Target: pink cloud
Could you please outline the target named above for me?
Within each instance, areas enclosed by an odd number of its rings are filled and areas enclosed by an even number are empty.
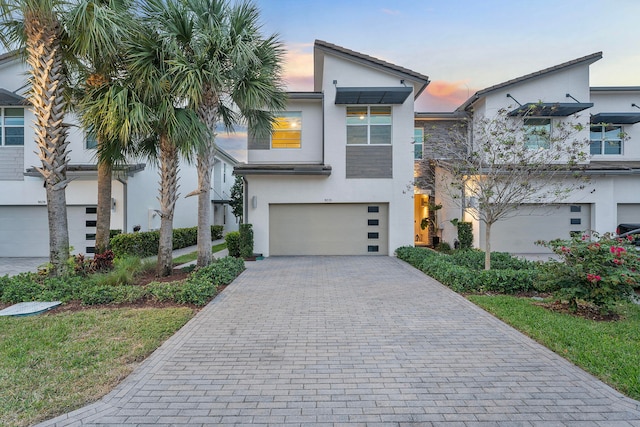
[[[286,46],[286,50],[284,68],[284,80],[289,91],[313,91],[313,44],[295,44]]]
[[[466,81],[459,81],[451,82],[439,80],[431,82],[425,91],[416,102],[416,109],[420,111],[453,111],[467,100],[474,91],[468,87]]]

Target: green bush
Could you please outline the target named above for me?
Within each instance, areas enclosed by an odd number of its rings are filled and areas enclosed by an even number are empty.
[[[543,282],[554,292],[557,299],[568,301],[571,308],[576,311],[579,299],[594,304],[600,311],[605,313],[613,311],[617,302],[628,299],[633,293],[633,289],[640,286],[640,259],[637,251],[631,240],[614,238],[607,234],[601,237],[596,234],[592,238],[587,235],[574,237],[570,240],[556,240],[549,242],[538,242],[552,250],[560,257],[560,261],[551,261],[543,265]]]
[[[472,248],[473,244],[473,240],[472,223],[470,222],[458,222],[457,224],[458,240],[460,244],[460,249],[468,249]]]
[[[503,253],[492,253],[492,260],[495,256],[501,261],[496,264],[504,268],[496,268],[486,271],[482,269],[484,256],[483,252],[474,250],[456,251],[449,255],[424,248],[403,247],[396,250],[397,257],[409,263],[457,292],[494,292],[509,293],[528,292],[538,290],[536,283],[538,272],[534,263],[528,263],[522,264],[521,260],[515,259],[508,263]]]
[[[248,258],[253,256],[254,242],[253,235],[252,224],[240,224],[239,229],[240,236],[239,237],[239,247],[240,256],[244,258]]]
[[[136,256],[142,258],[157,255],[159,240],[159,231],[150,231],[146,232],[136,232],[116,235],[110,241],[110,246],[116,257],[129,256]],[[197,245],[197,227],[191,227],[189,228],[177,228],[173,230],[173,249],[177,249]],[[212,240],[217,240],[222,238],[223,230],[223,226],[217,225],[211,226]]]
[[[240,257],[240,234],[237,230],[226,234],[225,239],[229,255],[236,258]]]
[[[452,249],[449,243],[445,242],[439,242],[435,247],[435,249],[436,251],[448,254],[452,252]]]

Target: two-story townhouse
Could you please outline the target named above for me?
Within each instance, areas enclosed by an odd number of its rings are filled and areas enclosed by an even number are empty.
[[[494,224],[491,237],[492,250],[520,253],[547,253],[547,249],[534,243],[535,241],[569,237],[574,233],[613,232],[618,222],[640,222],[640,199],[636,190],[640,181],[638,147],[634,142],[640,135],[636,123],[640,122],[640,110],[634,106],[640,93],[637,88],[589,88],[589,65],[602,58],[602,53],[595,53],[478,91],[454,112],[443,118],[423,112],[415,115],[416,134],[423,132],[425,136],[424,146],[446,142],[445,132],[429,133],[429,128],[449,129],[454,120],[465,122],[471,129],[475,120],[494,115],[501,109],[507,109],[513,120],[522,120],[524,127],[530,126],[552,133],[559,122],[584,124],[584,129],[576,134],[575,138],[584,141],[584,151],[591,153],[582,173],[587,179],[581,188],[576,188],[562,202],[551,205],[523,204],[513,215]],[[458,203],[454,203],[439,189],[438,180],[445,179],[446,175],[437,169],[428,173],[429,151],[425,149],[425,157],[416,160],[417,192],[431,192],[436,203],[443,204],[443,209],[439,212],[442,238],[452,245],[457,233],[450,220],[456,218],[473,222],[475,246],[484,247],[484,224],[473,219]],[[521,111],[529,112],[524,118]],[[537,106],[532,110],[527,107]]]
[[[266,256],[291,255],[391,255],[398,246],[413,244],[413,172],[410,167],[413,156],[413,134],[414,100],[430,83],[427,76],[351,50],[322,41],[316,41],[314,47],[314,92],[290,92],[287,110],[278,113],[271,138],[250,138],[248,144],[248,162],[237,166],[234,171],[245,179],[245,220],[254,226],[255,251]]]
[[[0,257],[48,256],[48,227],[45,189],[42,178],[35,168],[41,164],[36,151],[33,124],[34,118],[24,97],[28,85],[26,76],[27,66],[20,56],[14,52],[0,55]],[[69,235],[73,253],[90,253],[94,250],[97,196],[96,140],[77,125],[74,116],[70,115],[65,119],[69,124],[69,165],[67,174],[71,181],[66,190]],[[134,228],[144,231],[159,228],[158,177],[157,168],[140,160],[133,159],[129,164],[118,167],[114,174],[112,194],[111,228],[131,232]],[[212,196],[214,211],[213,223],[221,225],[227,224],[227,232],[238,226],[228,207],[228,197],[232,183],[232,168],[238,162],[222,150],[218,154],[214,170],[215,186]],[[188,227],[197,225],[197,197],[181,197],[176,204],[174,227]],[[194,166],[182,163],[180,175],[180,188],[183,196],[197,187],[197,172]]]

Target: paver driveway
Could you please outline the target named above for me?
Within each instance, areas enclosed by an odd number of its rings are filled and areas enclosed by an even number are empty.
[[[300,425],[472,425],[486,423],[496,425],[640,425],[639,402],[628,399],[581,370],[496,319],[428,277],[395,258],[384,257],[283,257],[248,263],[248,269],[212,303],[166,343],[112,393],[97,403],[43,425],[221,425],[225,424]]]

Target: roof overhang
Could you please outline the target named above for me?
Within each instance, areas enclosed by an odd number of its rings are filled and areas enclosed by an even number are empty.
[[[93,177],[97,177],[97,164],[75,164],[73,165],[68,165],[66,171],[68,178]],[[123,174],[127,176],[132,176],[144,170],[146,166],[143,162],[139,164],[136,164],[120,166],[115,166],[113,170],[115,179]],[[25,176],[40,177],[42,176],[38,170],[34,167],[26,169]]]
[[[509,112],[509,116],[547,117],[566,117],[592,107],[593,103],[558,103],[527,103]]]
[[[286,175],[309,176],[327,176],[331,175],[332,169],[330,165],[316,164],[239,164],[234,169],[234,174],[239,176],[254,175]]]
[[[640,161],[592,161],[586,166],[585,173],[589,175],[640,175]]]
[[[7,90],[0,88],[0,106],[24,106],[28,104],[28,101],[23,97]]]
[[[336,87],[336,95],[335,104],[403,104],[408,97],[414,91],[412,87],[398,86],[400,87]]]
[[[637,113],[633,112],[625,112],[621,113],[599,113],[591,116],[591,123],[594,124],[602,123],[619,124],[634,124],[640,122],[640,112]]]

